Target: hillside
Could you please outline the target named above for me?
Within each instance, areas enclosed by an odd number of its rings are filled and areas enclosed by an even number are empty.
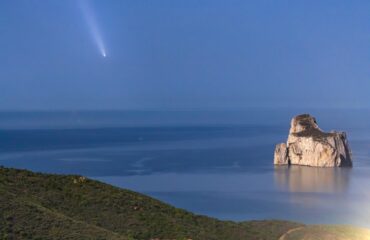
[[[29,171],[4,168],[0,168],[0,238],[5,239],[137,239],[270,239],[276,239],[285,232],[292,228],[299,226],[301,224],[281,221],[254,221],[239,223],[218,220],[203,216],[198,216],[186,211],[170,206],[152,198],[127,190],[120,189],[106,184],[79,176],[66,176],[34,173]]]
[[[235,240],[246,239],[250,240],[303,239],[302,236],[307,236],[313,226],[307,226],[297,223],[282,221],[250,221],[239,223],[228,221],[222,221],[204,216],[195,215],[184,210],[178,209],[147,196],[131,191],[122,189],[96,181],[79,176],[42,174],[28,171],[0,167],[0,239],[141,239],[199,239],[203,240],[212,239]],[[351,231],[353,236],[358,236],[368,230],[358,231],[354,227]],[[320,231],[313,230],[317,234],[329,234],[325,229]],[[347,228],[343,227],[336,227],[336,230],[345,232]],[[360,239],[358,238],[343,238],[347,239]]]

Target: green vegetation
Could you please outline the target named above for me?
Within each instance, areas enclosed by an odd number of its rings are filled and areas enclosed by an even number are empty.
[[[369,230],[335,226],[307,226],[297,223],[282,221],[250,221],[239,223],[228,221],[222,221],[204,216],[200,216],[168,205],[145,195],[118,188],[79,176],[68,176],[34,173],[29,171],[4,168],[0,167],[0,239],[122,239],[131,240],[168,239],[235,240],[273,240],[280,239],[284,240],[301,239],[335,239],[362,240],[369,239]]]
[[[29,171],[4,168],[0,168],[0,239],[203,239],[262,239],[276,239],[290,229],[301,225],[296,223],[280,221],[254,221],[239,223],[228,221],[221,221],[208,217],[195,215],[184,210],[178,209],[141,194],[115,187],[79,176],[66,176],[34,173]]]
[[[298,137],[312,137],[317,141],[326,141],[326,138],[331,136],[335,136],[337,134],[333,133],[329,133],[321,131],[320,129],[315,127],[317,123],[315,118],[314,118],[308,114],[304,114],[296,116],[296,121],[300,123],[299,124],[303,126],[305,130],[297,133],[292,134]]]

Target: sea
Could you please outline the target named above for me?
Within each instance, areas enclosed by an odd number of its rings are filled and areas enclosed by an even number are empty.
[[[270,219],[282,219],[311,224],[351,224],[370,228],[370,109],[294,109],[286,108],[256,109],[234,110],[223,111],[219,110],[145,111],[6,111],[0,112],[0,165],[46,173],[69,174],[79,174],[119,187],[143,193],[177,207],[199,214],[226,220],[240,221]],[[306,112],[315,116],[320,127],[327,132],[334,129],[347,132],[355,166],[351,168],[320,168],[297,166],[285,167],[276,167],[272,164],[275,144],[286,141],[292,116]]]

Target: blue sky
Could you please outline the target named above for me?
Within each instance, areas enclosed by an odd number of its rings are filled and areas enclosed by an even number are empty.
[[[370,108],[370,1],[324,1],[224,0],[106,0],[88,1],[90,12],[105,48],[108,57],[103,57],[78,0],[1,0],[0,5],[0,110],[112,109],[244,109],[250,107],[303,107]]]

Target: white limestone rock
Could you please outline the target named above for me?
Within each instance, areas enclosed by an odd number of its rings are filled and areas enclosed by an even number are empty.
[[[315,118],[306,113],[302,115],[299,115],[293,118],[291,122],[291,126],[287,142],[287,144],[278,144],[275,149],[274,164],[281,165],[289,164],[322,167],[333,167],[352,166],[351,152],[349,146],[345,132],[333,132],[327,133],[322,131],[318,126]]]
[[[276,145],[274,155],[274,164],[279,165],[284,165],[289,164],[288,159],[288,152],[287,145],[285,143],[281,143]]]

